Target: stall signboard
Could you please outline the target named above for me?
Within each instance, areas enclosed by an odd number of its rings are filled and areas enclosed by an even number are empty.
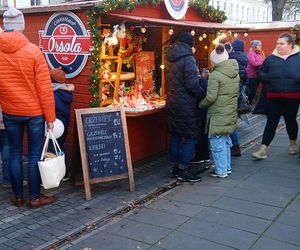
[[[185,15],[187,11],[188,7],[188,0],[164,0],[165,5],[168,11],[172,18],[178,20],[182,19]]]
[[[134,184],[129,144],[128,139],[125,113],[123,109],[99,108],[88,108],[86,109],[79,109],[75,110],[79,143],[80,149],[84,181],[87,199],[91,199],[90,184],[128,178],[130,183],[130,190],[134,191]]]
[[[71,12],[57,12],[51,16],[47,22],[44,30],[39,31],[39,47],[45,55],[47,61],[51,69],[57,68],[60,66],[66,66],[70,69],[65,78],[72,78],[79,74],[83,69],[90,54],[91,44],[90,32],[86,28],[78,16]]]
[[[153,75],[154,70],[155,72],[155,56],[154,51],[143,51],[136,61],[136,78],[137,82],[141,83],[145,91],[149,91],[154,89],[155,85]]]

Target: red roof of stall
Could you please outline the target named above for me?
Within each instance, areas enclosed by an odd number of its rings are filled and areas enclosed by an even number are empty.
[[[156,18],[138,16],[134,16],[109,12],[105,14],[107,15],[107,16],[123,20],[129,20],[129,21],[141,23],[146,24],[152,24],[169,25],[188,27],[200,28],[204,29],[215,30],[229,30],[227,29],[236,30],[248,30],[249,28],[247,27],[231,25],[227,25],[222,23],[210,22],[202,22],[190,21],[180,20],[180,21],[168,19]]]

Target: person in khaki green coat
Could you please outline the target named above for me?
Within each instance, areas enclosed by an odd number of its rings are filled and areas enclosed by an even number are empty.
[[[237,61],[233,59],[228,60],[229,56],[223,44],[219,44],[212,52],[210,56],[214,68],[209,77],[208,84],[207,95],[199,104],[199,108],[208,107],[206,127],[206,132],[208,135],[212,156],[215,163],[215,168],[211,173],[212,177],[226,178],[230,174],[232,173],[231,168],[231,153],[230,149],[232,145],[230,137],[237,127],[237,100],[239,93],[239,70]]]

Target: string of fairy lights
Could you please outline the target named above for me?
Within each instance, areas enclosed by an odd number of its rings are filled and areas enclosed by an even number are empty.
[[[95,107],[99,107],[101,102],[101,96],[99,96],[100,74],[101,62],[100,58],[103,39],[101,35],[101,27],[98,27],[97,21],[100,16],[108,12],[111,12],[117,9],[121,9],[126,10],[130,12],[134,10],[136,6],[145,5],[157,5],[161,4],[164,0],[104,0],[100,6],[96,6],[90,7],[87,13],[87,21],[90,28],[91,36],[91,40],[93,48],[91,50],[91,58],[92,62],[91,67],[91,72],[89,80],[90,86],[90,91],[93,95],[93,99],[90,103],[90,106]],[[200,16],[210,21],[217,22],[222,22],[226,20],[226,17],[224,12],[216,9],[212,6],[208,6],[203,0],[189,0],[189,5],[198,11]],[[144,24],[141,28],[141,33],[145,33],[147,30],[147,28]],[[173,28],[170,28],[169,35],[172,35],[174,32]],[[201,38],[205,39],[207,36],[207,34],[202,34]]]

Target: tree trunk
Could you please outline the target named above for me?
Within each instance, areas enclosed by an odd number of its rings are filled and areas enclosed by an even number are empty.
[[[273,21],[277,21],[282,20],[282,17],[285,4],[287,0],[273,0],[271,1],[272,3],[272,19]]]

